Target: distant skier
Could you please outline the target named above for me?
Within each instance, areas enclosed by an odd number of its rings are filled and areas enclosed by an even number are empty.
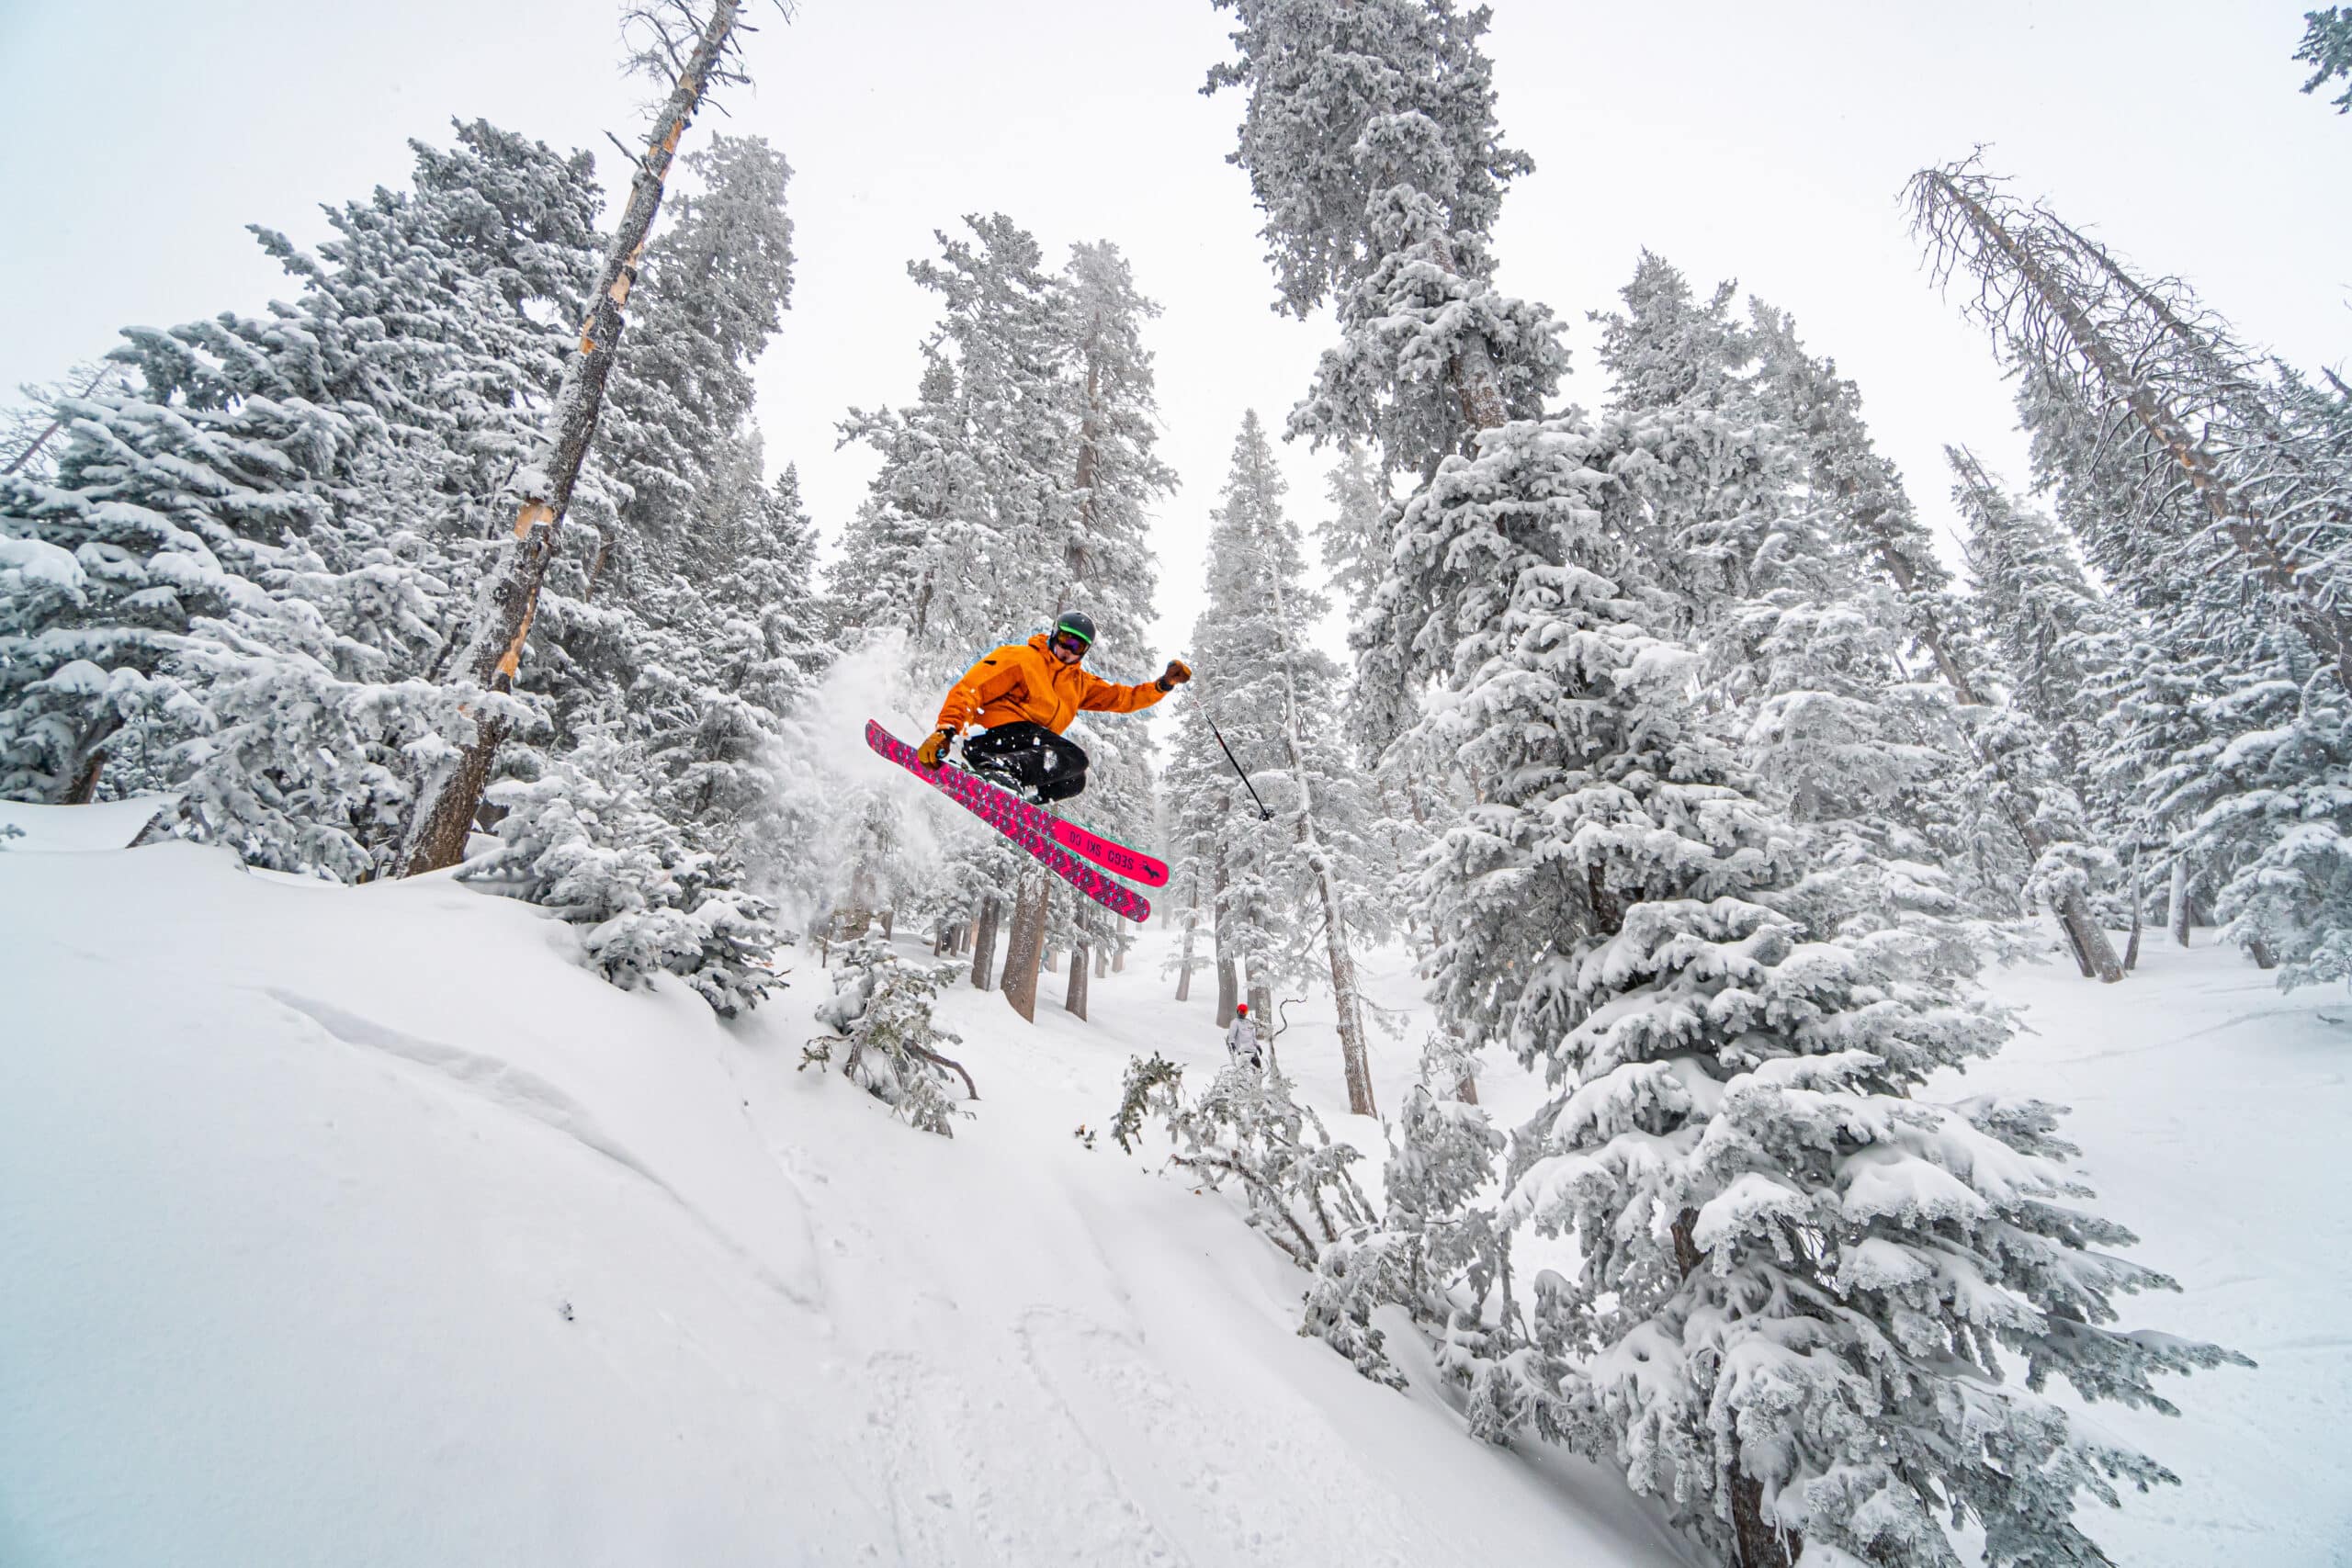
[[[1041,803],[1069,799],[1084,790],[1089,759],[1084,750],[1060,734],[1080,711],[1133,713],[1152,705],[1193,675],[1187,665],[1172,659],[1156,681],[1125,686],[1101,680],[1080,667],[1096,636],[1093,622],[1082,612],[1060,615],[1052,632],[999,648],[971,667],[948,694],[938,716],[936,731],[917,748],[917,760],[927,769],[940,766],[960,729],[976,723],[979,730],[964,739],[963,761],[975,773],[1002,782]]]
[[[1254,1021],[1250,1018],[1248,1004],[1236,1005],[1235,1015],[1224,1039],[1230,1064],[1236,1066],[1246,1064],[1254,1070],[1262,1071],[1263,1063]]]

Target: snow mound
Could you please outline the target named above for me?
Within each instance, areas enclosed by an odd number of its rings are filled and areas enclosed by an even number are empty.
[[[1688,1561],[1610,1477],[1469,1443],[1448,1411],[1369,1383],[1295,1328],[1303,1280],[1225,1207],[1070,1134],[1112,1109],[1125,1057],[1142,1042],[1216,1051],[1205,1002],[1177,1010],[1148,962],[1097,983],[1094,1028],[1050,1010],[1033,1030],[992,997],[960,987],[948,1010],[986,1099],[953,1142],[911,1132],[836,1076],[794,1071],[828,985],[810,955],[786,954],[797,987],[733,1026],[677,985],[625,996],[575,966],[562,924],[438,877],[348,889],[246,875],[230,853],[175,842],[128,852],[0,852],[0,990],[10,998],[0,1102],[0,1561],[17,1568],[98,1563],[974,1563],[1427,1564],[1548,1561],[1658,1566]],[[131,812],[86,812],[88,840],[107,842]]]

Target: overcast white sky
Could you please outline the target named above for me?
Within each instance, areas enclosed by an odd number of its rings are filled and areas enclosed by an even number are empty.
[[[1972,0],[1971,5],[1497,0],[1492,35],[1506,132],[1538,165],[1513,191],[1498,239],[1506,285],[1577,322],[1574,400],[1602,398],[1583,313],[1608,307],[1645,244],[1704,284],[1725,276],[1795,313],[1809,343],[1860,382],[1871,424],[1934,518],[1949,517],[1940,445],[1967,442],[2013,479],[2023,475],[2023,443],[1983,338],[1925,285],[1895,198],[1911,170],[1990,142],[1990,163],[2147,268],[2183,275],[2249,336],[2308,367],[2352,360],[2352,120],[2298,93],[2301,0]],[[1154,333],[1168,456],[1184,482],[1159,517],[1163,647],[1179,643],[1199,604],[1200,547],[1242,409],[1254,405],[1278,426],[1331,329],[1274,317],[1245,178],[1224,163],[1240,103],[1196,92],[1229,24],[1203,0],[804,0],[793,24],[770,23],[748,48],[756,87],[733,98],[731,129],[765,134],[791,161],[798,265],[792,312],[759,374],[770,461],[797,460],[820,523],[836,531],[859,500],[871,463],[832,445],[842,410],[910,398],[931,300],[903,271],[961,212],[1004,209],[1058,254],[1076,239],[1113,239],[1167,311]],[[12,234],[0,257],[0,388],[52,375],[130,323],[166,324],[291,292],[241,227],[257,221],[316,241],[319,207],[407,179],[406,138],[445,139],[449,118],[479,116],[617,164],[604,131],[633,132],[641,88],[620,78],[612,0],[403,0],[369,7],[291,0],[0,0],[0,175]],[[1286,452],[1295,515],[1320,516],[1324,456]]]

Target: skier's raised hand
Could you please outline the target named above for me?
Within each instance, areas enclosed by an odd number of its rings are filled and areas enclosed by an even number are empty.
[[[1171,691],[1174,686],[1187,682],[1192,679],[1193,673],[1189,666],[1180,660],[1171,660],[1155,683],[1163,694]]]
[[[937,768],[944,761],[947,748],[953,741],[956,732],[953,727],[940,728],[920,744],[916,750],[917,760],[926,768]]]

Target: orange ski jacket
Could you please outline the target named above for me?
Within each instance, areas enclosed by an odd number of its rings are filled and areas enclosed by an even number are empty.
[[[938,716],[937,728],[960,729],[975,723],[986,729],[1026,719],[1059,734],[1081,710],[1130,714],[1153,705],[1165,695],[1153,682],[1125,686],[1102,680],[1077,663],[1065,665],[1047,649],[1047,635],[1038,634],[1021,643],[1001,646],[971,667],[949,693]]]

